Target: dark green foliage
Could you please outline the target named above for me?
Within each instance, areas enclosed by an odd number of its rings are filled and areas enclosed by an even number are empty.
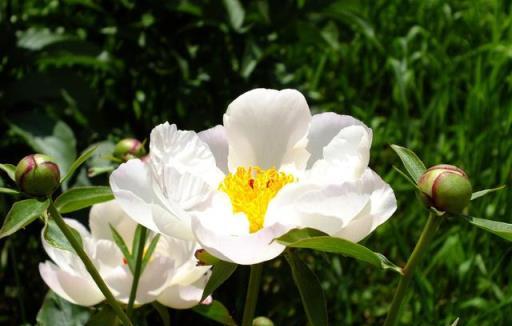
[[[393,218],[363,243],[401,265],[409,255],[428,214],[413,198],[413,187],[391,167],[402,165],[388,144],[399,144],[414,150],[428,166],[444,162],[462,167],[469,175],[475,190],[510,184],[512,173],[512,89],[511,68],[512,21],[510,1],[487,0],[419,1],[402,0],[270,1],[132,1],[66,1],[4,0],[0,6],[0,163],[11,163],[36,150],[53,156],[68,168],[79,153],[96,142],[114,143],[126,137],[147,138],[152,126],[168,120],[184,129],[199,130],[220,123],[227,104],[241,93],[255,87],[296,88],[305,93],[313,112],[332,111],[354,115],[374,129],[371,165],[397,192],[399,210]],[[457,219],[445,221],[415,280],[414,293],[405,308],[401,323],[419,325],[449,325],[459,316],[463,325],[510,325],[512,253],[509,243]],[[368,325],[382,322],[398,277],[357,261],[328,254],[312,254],[304,249],[300,256],[317,274],[326,295],[332,325]],[[46,288],[37,271],[37,262],[44,260],[39,244],[40,228],[34,223],[26,231],[0,243],[0,324],[33,323]],[[266,267],[257,315],[269,316],[277,325],[304,325],[306,319],[286,265],[280,258]],[[470,215],[512,223],[512,192],[504,190],[475,201],[469,207]],[[239,319],[246,281],[242,268],[214,295]],[[105,174],[87,180],[85,165],[69,181],[69,186],[106,185]],[[172,324],[197,321],[195,314],[186,311],[172,313]],[[0,214],[5,216],[13,198],[0,194]],[[1,170],[3,187],[14,186]],[[159,323],[159,316],[153,311],[148,320]],[[95,166],[109,166],[107,160]]]

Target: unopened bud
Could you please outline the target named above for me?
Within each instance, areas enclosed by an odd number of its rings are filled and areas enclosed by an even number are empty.
[[[215,257],[209,253],[204,249],[197,249],[194,255],[198,261],[196,266],[204,266],[213,265],[219,262],[219,259]]]
[[[274,324],[270,319],[266,317],[261,316],[254,319],[252,325],[255,326],[274,326]]]
[[[116,145],[113,153],[115,157],[125,161],[135,158],[140,158],[144,156],[146,152],[143,143],[136,139],[131,138],[127,138],[120,141]]]
[[[15,175],[16,182],[21,191],[33,196],[42,196],[49,195],[59,187],[60,181],[60,173],[58,165],[54,162],[52,158],[46,155],[40,154],[33,154],[25,157],[19,162],[16,168]]]
[[[422,193],[424,199],[428,205],[433,207],[438,210],[456,214],[460,213],[470,203],[472,192],[472,186],[465,172],[461,169],[452,165],[441,164],[429,168],[420,178],[418,182],[418,186]]]

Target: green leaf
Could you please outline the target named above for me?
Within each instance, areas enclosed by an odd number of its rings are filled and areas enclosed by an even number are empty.
[[[110,188],[105,186],[90,186],[86,187],[78,187],[71,189],[67,191],[62,194],[56,199],[55,204],[60,213],[67,213],[76,211],[85,208],[89,207],[95,204],[108,201],[114,199],[114,197]]]
[[[49,219],[47,223],[44,228],[43,233],[45,240],[52,246],[56,248],[69,251],[74,253],[75,251],[69,242],[56,223],[53,219]],[[82,246],[82,239],[80,233],[68,224],[68,227],[77,240]]]
[[[214,265],[212,269],[212,273],[205,287],[201,301],[202,301],[210,295],[219,287],[233,274],[237,267],[237,265],[235,264],[223,261],[219,261],[218,263]]]
[[[313,326],[321,326],[328,325],[327,307],[324,294],[318,279],[314,273],[294,254],[290,251],[286,252],[285,257],[292,271],[292,276],[297,287],[309,322]]]
[[[417,188],[417,184],[416,183],[411,177],[401,170],[395,166],[393,166],[393,169],[396,171],[410,183],[416,188]]]
[[[466,216],[466,219],[472,224],[480,228],[496,235],[508,241],[512,241],[512,224],[496,221],[485,219],[477,218],[469,216]]]
[[[20,193],[20,192],[14,189],[7,188],[3,187],[0,187],[0,193],[11,195],[19,195]]]
[[[57,295],[53,292],[49,291],[45,298],[43,303],[37,315],[36,321],[38,326],[82,326],[86,324],[91,315],[90,308],[75,305],[65,300]]]
[[[396,145],[391,145],[392,148],[397,154],[400,158],[405,168],[408,172],[412,179],[417,183],[422,174],[426,171],[426,167],[419,157],[412,151],[404,147]]]
[[[308,238],[310,238],[322,236],[328,236],[327,234],[321,231],[311,228],[303,228],[299,229],[294,229],[290,231],[278,238],[278,241],[284,244],[287,243],[294,243],[294,242]]]
[[[15,181],[15,174],[16,166],[15,166],[11,164],[0,164],[0,170],[3,170],[8,176],[12,181]]]
[[[139,242],[142,235],[142,231],[144,227],[143,225],[137,224],[132,242],[132,246],[131,251],[134,256],[138,255],[136,253]]]
[[[21,48],[32,50],[40,50],[49,45],[74,38],[72,36],[60,33],[53,32],[48,29],[33,28],[29,28],[28,30],[22,31],[18,37],[17,45]]]
[[[113,239],[116,244],[121,251],[125,259],[127,260],[130,271],[133,273],[134,269],[134,263],[133,258],[128,248],[122,237],[115,228],[111,225],[109,225],[111,230]]]
[[[145,254],[144,255],[142,263],[141,274],[142,274],[154,251],[155,250],[159,240],[160,236],[160,234],[158,234],[154,236],[150,243],[150,244],[147,249]]]
[[[86,150],[72,163],[70,168],[65,176],[61,178],[61,183],[62,183],[69,179],[74,173],[86,160],[90,158],[96,149],[96,147],[91,147]]]
[[[100,310],[93,314],[91,318],[87,321],[86,326],[111,325],[118,325],[118,321],[117,316],[109,304],[104,304],[102,308]]]
[[[9,211],[0,230],[0,239],[10,235],[16,232],[20,229],[25,227],[43,214],[49,206],[49,200],[47,199],[42,200],[42,199],[31,198],[31,199],[22,200],[22,201],[15,202]]]
[[[193,311],[208,319],[216,321],[224,325],[232,326],[236,326],[236,323],[230,314],[228,310],[220,301],[214,300],[211,304],[207,305],[203,304],[196,305],[192,310]]]
[[[231,25],[236,31],[240,31],[244,21],[245,13],[244,9],[241,4],[238,0],[224,0],[224,4],[228,13]]]
[[[493,192],[495,192],[503,189],[507,186],[503,185],[495,188],[493,188],[487,189],[479,191],[473,193],[471,197],[471,200],[474,200],[481,197]]]
[[[277,239],[278,242],[288,247],[297,248],[303,248],[344,255],[363,261],[384,269],[390,269],[402,274],[402,269],[389,261],[386,257],[367,248],[361,245],[344,239],[327,236],[315,236],[315,232],[310,229],[294,229]]]

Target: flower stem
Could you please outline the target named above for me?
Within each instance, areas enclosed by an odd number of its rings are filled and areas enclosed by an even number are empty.
[[[259,292],[263,264],[251,265],[249,281],[247,291],[244,309],[242,322],[241,326],[251,326],[253,321]]]
[[[77,254],[84,264],[87,270],[110,305],[125,326],[133,326],[130,320],[116,300],[106,284],[105,283],[94,265],[82,247],[69,228],[56,208],[51,197],[50,200],[49,212],[58,226]]]
[[[143,256],[145,243],[146,239],[146,233],[147,229],[143,226],[139,226],[141,227],[140,237],[135,249],[132,255],[136,255],[136,259],[135,266],[133,274],[133,278],[127,310],[127,315],[131,318],[134,303],[136,296],[139,280],[141,275],[142,263]]]
[[[431,241],[443,218],[433,213],[430,213],[428,220],[416,245],[408,261],[403,269],[403,274],[396,289],[391,306],[384,324],[384,326],[392,326],[396,324],[403,301],[409,287],[413,274],[415,268],[418,264]]]

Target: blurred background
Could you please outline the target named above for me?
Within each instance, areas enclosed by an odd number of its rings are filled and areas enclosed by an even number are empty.
[[[371,165],[394,188],[398,199],[398,212],[363,243],[401,265],[410,254],[428,214],[414,198],[412,187],[391,168],[401,164],[388,145],[394,143],[412,148],[429,165],[444,163],[457,164],[468,172],[476,190],[511,183],[512,154],[512,1],[482,0],[454,1],[428,0],[252,1],[70,0],[0,0],[0,163],[15,163],[25,155],[35,151],[53,155],[65,171],[79,152],[96,143],[101,146],[90,166],[107,166],[104,154],[110,152],[115,142],[130,135],[145,140],[153,126],[167,120],[183,129],[201,130],[220,123],[227,105],[240,94],[255,87],[295,88],[304,93],[313,112],[331,111],[353,115],[374,129]],[[403,311],[402,325],[449,325],[459,316],[461,325],[509,325],[512,321],[512,249],[510,243],[472,227],[461,220],[446,220],[414,281],[414,291]],[[351,259],[302,251],[302,255],[316,272],[326,293],[331,325],[369,325],[382,323],[398,279],[397,275]],[[41,226],[36,223],[0,243],[0,325],[36,324],[36,316],[48,290],[38,274],[38,263],[46,259],[39,240]],[[265,266],[263,288],[256,314],[269,316],[278,325],[306,325],[306,320],[286,263],[278,259]],[[474,216],[512,222],[512,191],[506,190],[474,202],[468,210]],[[216,295],[236,317],[240,317],[248,272],[242,267]],[[57,300],[52,307],[60,311],[63,318],[52,325],[84,325],[89,312]],[[174,324],[191,323],[210,325],[191,312],[171,312]],[[68,185],[107,184],[106,176],[88,177],[85,169]],[[13,199],[0,195],[0,217],[4,217]],[[151,310],[141,310],[150,323],[159,317]],[[72,216],[84,220],[87,211]],[[0,186],[8,180],[2,175]]]

